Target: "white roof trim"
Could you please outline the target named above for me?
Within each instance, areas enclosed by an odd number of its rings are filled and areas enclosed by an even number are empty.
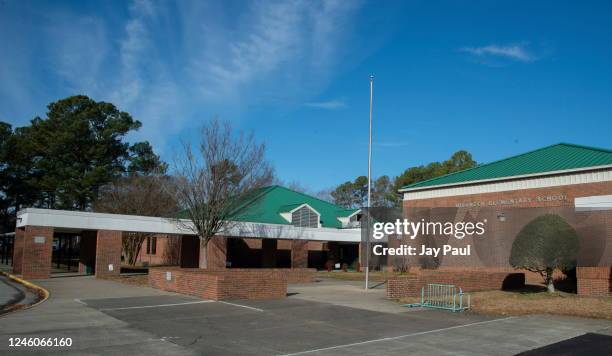
[[[349,224],[350,220],[350,218],[357,214],[361,212],[361,209],[357,209],[356,211],[347,216],[343,217],[336,217],[338,221],[339,221],[344,225],[342,226],[346,226]]]
[[[349,219],[353,216],[359,213],[361,213],[361,209],[357,209],[356,211],[349,215],[344,218],[349,218]]]
[[[403,201],[437,198],[501,192],[562,186],[568,185],[594,183],[601,182],[612,181],[612,169],[607,170],[601,170],[582,172],[578,172],[574,174],[551,176],[536,177],[528,179],[503,181],[457,186],[450,186],[445,188],[415,191],[407,191],[403,193]]]
[[[54,227],[60,229],[89,230],[107,230],[156,233],[163,234],[195,235],[189,227],[193,225],[189,220],[183,219],[178,222],[177,220],[157,217],[152,217],[72,211],[28,208],[17,212],[17,227],[36,226]],[[267,224],[247,222],[232,222],[225,231],[219,233],[219,235],[235,237],[267,238],[280,239],[297,239],[317,241],[359,242],[361,238],[359,229],[309,228],[304,228],[279,224]]]
[[[552,171],[530,174],[503,177],[479,180],[468,181],[455,183],[409,188],[405,188],[399,189],[399,192],[407,192],[438,189],[448,187],[479,184],[492,182],[512,180],[545,176],[556,175],[595,170],[603,170],[608,168],[612,168],[612,165],[604,165],[600,166],[594,166],[565,170]]]
[[[306,203],[304,203],[289,211],[289,213],[292,213],[300,209],[305,206],[307,207],[316,213],[320,216],[320,213],[315,209],[313,207]]]

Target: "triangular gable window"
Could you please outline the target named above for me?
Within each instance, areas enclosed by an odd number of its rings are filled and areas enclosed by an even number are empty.
[[[298,209],[294,210],[291,214],[291,225],[298,227],[310,227],[315,228],[319,227],[319,214],[310,208],[306,204]]]

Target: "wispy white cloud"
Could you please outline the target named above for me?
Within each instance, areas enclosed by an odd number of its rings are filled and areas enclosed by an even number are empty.
[[[326,101],[310,102],[304,103],[304,106],[313,108],[322,109],[332,110],[344,108],[346,107],[346,103],[344,101],[340,100],[328,100],[330,101]]]
[[[186,42],[190,47],[200,49],[190,56],[187,73],[198,83],[197,88],[202,98],[213,101],[246,102],[252,101],[255,95],[257,103],[268,102],[297,102],[310,96],[327,83],[331,69],[339,58],[342,50],[346,47],[341,40],[347,35],[360,1],[299,1],[256,1],[249,4],[244,12],[236,16],[235,23],[229,24],[214,17],[219,10],[208,7],[189,8],[185,16],[191,17],[196,13],[209,20],[196,23],[187,34]],[[217,17],[223,19],[222,11]]]
[[[532,62],[538,59],[535,55],[528,50],[526,44],[513,44],[505,45],[491,44],[486,46],[476,47],[464,47],[459,50],[478,57],[498,57],[523,62]]]
[[[31,113],[44,114],[44,104],[63,95],[86,94],[97,100],[110,101],[142,122],[143,126],[131,139],[149,139],[159,151],[164,151],[170,135],[181,133],[187,128],[213,116],[220,115],[228,119],[239,118],[243,111],[254,106],[271,105],[280,109],[302,106],[323,109],[340,109],[346,105],[342,100],[314,101],[333,77],[350,64],[360,61],[351,57],[351,38],[362,1],[322,0],[256,0],[233,5],[223,1],[183,1],[175,3],[133,0],[127,4],[127,12],[115,10],[126,4],[121,2],[98,8],[94,13],[67,6],[58,6],[51,9],[10,3],[11,14],[0,15],[0,39],[10,44],[6,56],[0,56],[0,93],[8,104],[0,110],[0,116],[11,119],[17,111],[28,120]],[[25,11],[32,20],[27,24],[17,20]],[[24,108],[33,108],[24,115]]]

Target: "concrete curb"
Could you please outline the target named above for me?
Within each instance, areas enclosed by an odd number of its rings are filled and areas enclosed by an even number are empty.
[[[4,313],[0,314],[0,318],[4,316],[8,315],[16,311],[29,309],[39,305],[46,301],[49,297],[50,293],[46,289],[14,275],[10,274],[6,272],[0,271],[0,275],[6,276],[8,278],[18,283],[31,290],[38,295],[40,299],[37,302],[20,307],[14,308],[10,308],[6,309]]]

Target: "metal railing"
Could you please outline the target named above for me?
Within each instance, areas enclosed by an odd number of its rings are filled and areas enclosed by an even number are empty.
[[[469,294],[463,292],[462,289],[453,285],[439,284],[428,284],[422,288],[421,295],[421,302],[419,303],[406,304],[405,307],[423,307],[447,310],[454,312],[457,312],[470,309],[470,304],[471,302]],[[466,298],[466,304],[464,300],[464,295]]]

